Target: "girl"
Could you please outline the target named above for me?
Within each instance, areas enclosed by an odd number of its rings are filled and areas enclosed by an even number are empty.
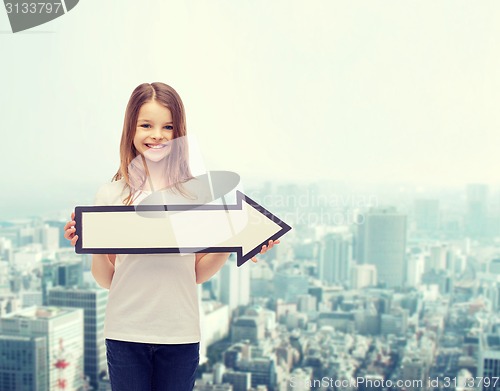
[[[113,391],[177,390],[184,391],[193,389],[199,358],[200,331],[197,286],[212,277],[226,263],[229,253],[191,254],[93,254],[91,272],[99,285],[109,290],[104,330],[109,377]],[[164,83],[141,84],[133,92],[127,105],[120,147],[120,166],[111,183],[106,184],[98,190],[95,205],[136,205],[156,189],[166,189],[177,201],[180,197],[187,203],[196,203],[196,197],[190,197],[189,184],[193,182],[187,156],[185,111],[181,99],[173,88]],[[72,219],[65,225],[65,237],[75,246],[77,239],[73,212]],[[274,246],[279,240],[262,247],[261,254]]]

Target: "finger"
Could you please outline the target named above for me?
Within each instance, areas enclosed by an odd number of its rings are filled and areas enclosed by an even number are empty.
[[[252,257],[251,260],[255,263],[259,262],[258,261],[256,257]]]
[[[76,228],[73,227],[71,228],[66,229],[65,234],[64,232],[64,237],[67,239],[72,239],[76,231]]]
[[[71,245],[74,246],[75,246],[77,241],[78,241],[78,235],[75,235],[71,241]]]
[[[74,221],[68,221],[65,226],[64,229],[65,230],[66,230],[72,226],[73,226],[77,223]]]
[[[261,250],[260,253],[260,254],[264,254],[267,250],[267,246],[265,245],[263,245]]]
[[[71,215],[71,219],[74,220],[75,219],[75,215],[74,210]]]
[[[74,233],[74,229],[70,228],[65,231],[64,236],[67,239],[71,239]]]

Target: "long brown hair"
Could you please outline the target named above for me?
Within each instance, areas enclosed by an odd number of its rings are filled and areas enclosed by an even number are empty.
[[[139,111],[143,104],[153,100],[169,109],[172,115],[174,139],[181,138],[172,144],[172,149],[167,158],[167,179],[169,184],[173,190],[185,194],[182,183],[192,178],[188,162],[188,150],[186,138],[186,120],[184,106],[180,97],[176,91],[169,85],[159,82],[152,83],[144,83],[136,87],[132,93],[127,105],[125,115],[120,147],[120,166],[112,181],[117,181],[124,177],[126,185],[129,189],[129,194],[123,201],[124,205],[129,205],[133,202],[135,193],[139,190],[132,185],[129,177],[128,168],[133,159],[139,154],[135,147],[133,142],[137,126]],[[143,155],[142,160],[144,163],[144,177],[142,183],[144,184],[147,179],[148,171]]]

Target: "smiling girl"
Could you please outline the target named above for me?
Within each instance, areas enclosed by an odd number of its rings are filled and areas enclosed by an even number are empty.
[[[112,391],[142,391],[153,390],[184,391],[193,390],[199,359],[200,325],[197,290],[197,285],[206,281],[219,271],[228,258],[229,253],[199,253],[191,254],[93,254],[91,272],[99,285],[110,290],[106,309],[104,332],[109,375]],[[132,93],[126,109],[120,148],[120,167],[110,183],[103,185],[96,194],[95,205],[137,205],[155,190],[165,189],[174,196],[184,199],[186,203],[196,203],[196,197],[188,197],[187,186],[193,179],[188,164],[185,111],[180,97],[173,88],[163,83],[142,83]],[[74,213],[65,227],[65,238],[75,245],[78,239],[75,230]],[[280,241],[269,241],[268,246],[262,246],[261,254]],[[138,173],[133,168],[139,164],[144,169]]]

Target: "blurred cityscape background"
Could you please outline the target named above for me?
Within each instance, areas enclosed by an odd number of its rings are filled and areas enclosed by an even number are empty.
[[[189,133],[197,134],[207,170],[229,170],[242,175],[245,193],[295,228],[259,262],[237,267],[231,258],[218,275],[199,287],[203,327],[202,355],[196,390],[310,390],[364,391],[499,390],[500,377],[500,190],[499,185],[500,103],[500,2],[495,0],[385,1],[282,0],[266,1],[191,0],[102,2],[86,0],[65,16],[27,32],[12,34],[6,12],[0,12],[0,46],[2,50],[0,102],[2,131],[0,211],[0,391],[109,390],[102,330],[108,292],[95,284],[90,273],[90,257],[76,255],[61,234],[73,206],[91,203],[98,186],[109,180],[119,166],[119,143],[128,97],[139,83],[162,81],[176,88],[185,103]]]
[[[493,185],[474,183],[454,188],[425,188],[408,185],[355,185],[339,181],[303,184],[267,182],[248,187],[246,193],[295,228],[256,264],[249,262],[238,269],[232,257],[216,276],[199,287],[203,334],[201,360],[195,390],[241,391],[254,390],[284,391],[316,388],[345,391],[466,389],[489,390],[500,389],[500,304],[500,191]],[[90,256],[76,254],[63,237],[67,211],[0,221],[0,390],[109,390],[103,332],[104,315],[108,291],[97,286],[90,273]]]

